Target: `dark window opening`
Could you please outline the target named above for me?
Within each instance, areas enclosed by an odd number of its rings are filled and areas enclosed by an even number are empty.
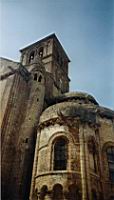
[[[33,59],[34,61],[35,52],[34,51],[32,52],[31,53],[29,57],[29,62],[30,64]]]
[[[25,141],[25,143],[28,143],[28,138],[26,138]]]
[[[42,78],[41,74],[38,79],[38,82],[41,82]]]
[[[92,193],[92,200],[97,200],[97,196],[96,191],[93,190]]]
[[[52,199],[55,200],[62,200],[63,198],[63,189],[62,185],[58,184],[56,184],[55,186],[54,184],[53,191]]]
[[[67,144],[65,140],[64,139],[60,139],[55,143],[54,148],[54,170],[66,170],[67,164]]]
[[[34,74],[34,80],[37,81],[37,74]]]
[[[40,48],[38,53],[40,58],[44,57],[43,56],[43,47]]]
[[[45,199],[45,195],[47,194],[48,189],[46,185],[45,185],[41,188],[40,195],[40,199],[43,200]]]
[[[113,161],[114,163],[114,147],[109,147],[107,150],[107,156],[109,161]]]
[[[114,146],[113,148],[112,146],[108,148],[107,151],[107,155],[109,170],[110,179],[114,184]]]

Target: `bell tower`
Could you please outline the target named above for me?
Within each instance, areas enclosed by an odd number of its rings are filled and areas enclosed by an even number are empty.
[[[70,61],[67,55],[59,41],[55,34],[52,34],[42,39],[37,42],[30,45],[20,50],[21,54],[21,61],[22,65],[25,65],[29,67],[31,65],[36,62],[37,63],[39,59],[40,57],[40,59],[44,65],[46,72],[47,76],[46,77],[46,96],[50,97],[57,96],[61,94],[69,91],[69,82],[70,80],[68,76],[68,65]]]

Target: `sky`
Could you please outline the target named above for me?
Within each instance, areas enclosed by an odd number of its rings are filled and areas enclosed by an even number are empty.
[[[62,44],[69,57],[71,61],[69,68],[69,75],[71,80],[70,85],[70,91],[79,91],[86,92],[94,96],[99,103],[101,105],[109,108],[114,109],[114,0],[0,0],[0,56],[8,58],[19,61],[20,57],[19,49],[20,49],[52,33],[55,33]]]

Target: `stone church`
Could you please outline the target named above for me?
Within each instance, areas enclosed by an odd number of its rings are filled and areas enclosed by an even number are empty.
[[[68,74],[69,64],[70,60],[55,34],[51,34],[35,43],[28,46],[20,50],[21,54],[20,62],[15,62],[5,58],[0,58],[1,68],[0,66],[1,80],[1,93],[0,97],[1,109],[0,121],[1,129],[1,147],[2,189],[2,200],[114,200],[114,111],[100,106],[93,96],[86,93],[78,92],[69,92],[69,84],[70,80]]]

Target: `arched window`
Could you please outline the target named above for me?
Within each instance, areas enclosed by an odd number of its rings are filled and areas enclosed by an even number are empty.
[[[38,82],[41,82],[42,78],[41,74],[38,79]]]
[[[44,57],[43,56],[43,47],[40,47],[39,51],[38,52],[40,58]]]
[[[32,51],[30,54],[29,59],[29,63],[33,62],[31,61],[34,60],[35,52],[36,51]]]
[[[47,194],[48,189],[46,185],[45,185],[41,188],[40,195],[40,200],[44,200],[45,198],[46,193]]]
[[[54,170],[66,170],[67,166],[67,141],[65,139],[61,138],[55,142],[54,147]]]
[[[107,157],[109,168],[109,173],[111,181],[114,183],[114,147],[112,146],[111,146],[107,148]]]
[[[53,191],[53,197],[52,195],[53,198],[51,199],[56,200],[62,200],[63,198],[63,188],[61,184],[56,184],[55,186],[54,184]]]
[[[34,80],[37,81],[37,73],[35,73],[34,76]]]

